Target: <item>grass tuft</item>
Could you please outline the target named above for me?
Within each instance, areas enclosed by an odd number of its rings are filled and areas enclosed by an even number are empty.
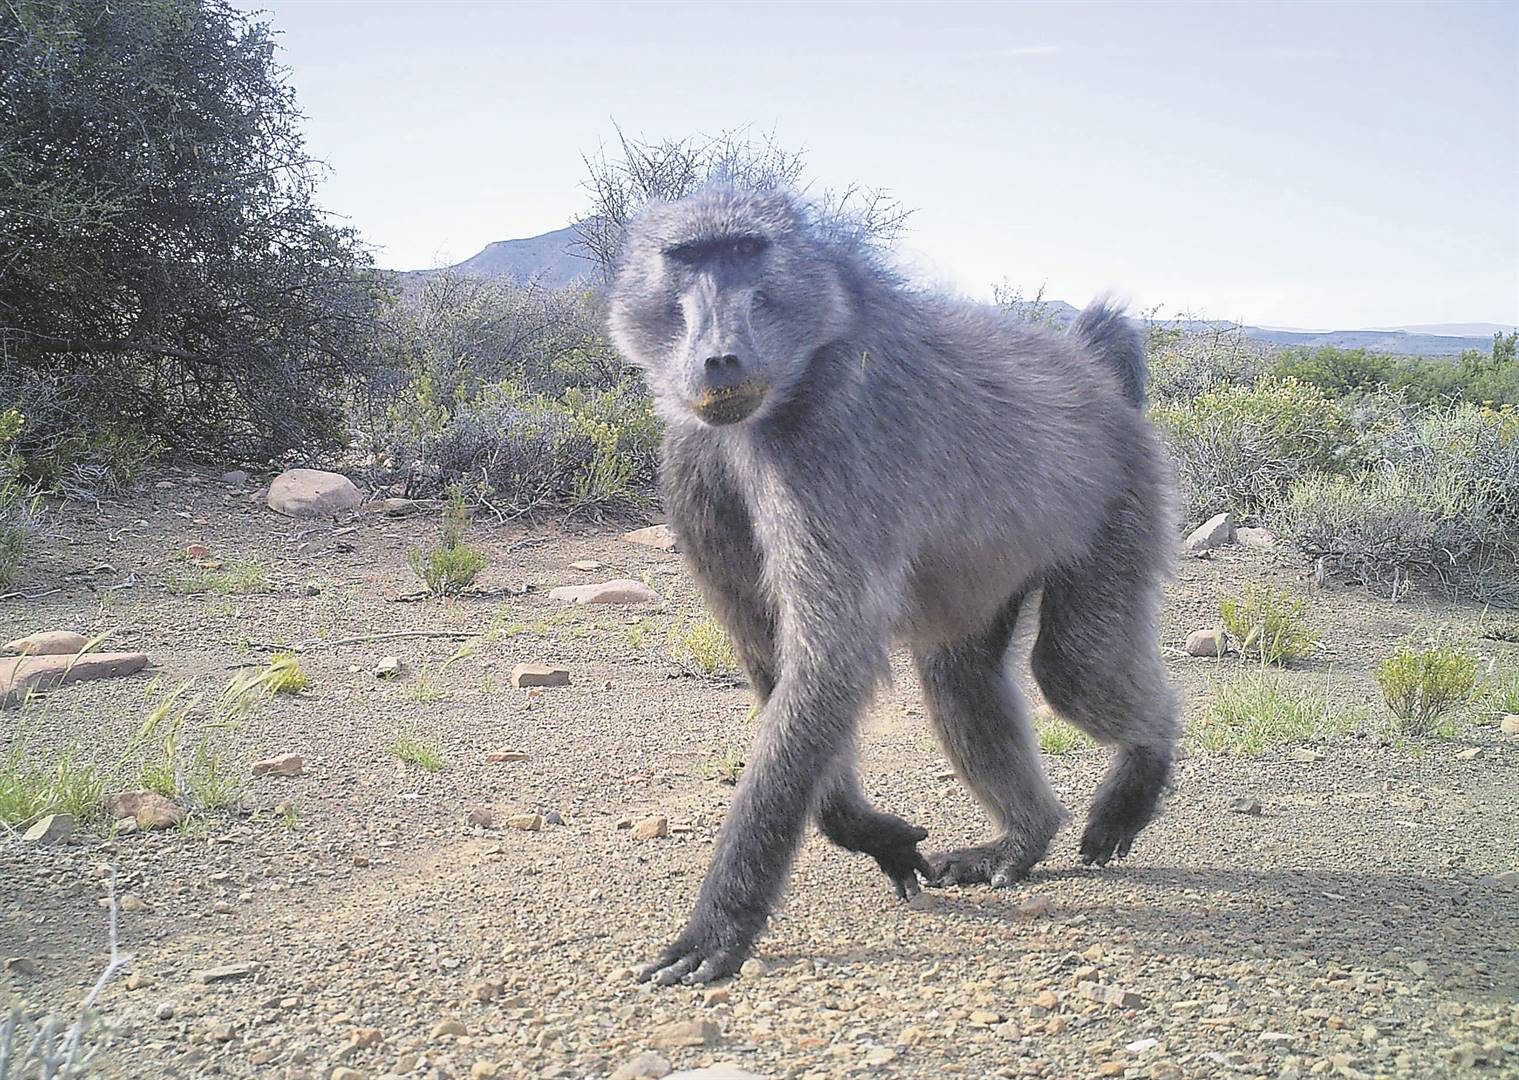
[[[445,762],[441,749],[417,737],[408,735],[400,735],[382,749],[404,763],[415,765],[428,772],[440,772]]]
[[[1191,733],[1191,741],[1205,752],[1241,755],[1261,754],[1288,744],[1317,740],[1358,727],[1364,718],[1361,714],[1335,708],[1325,693],[1285,685],[1280,676],[1266,671],[1253,671],[1218,686],[1215,697]]]
[[[1317,643],[1317,638],[1305,623],[1307,601],[1287,592],[1253,584],[1248,586],[1240,597],[1225,599],[1220,604],[1220,616],[1226,630],[1239,645],[1242,656],[1257,659],[1265,663],[1282,664],[1306,655]]]
[[[684,672],[703,678],[726,681],[736,680],[740,673],[739,659],[729,636],[717,619],[707,617],[690,621],[671,634],[671,657]]]

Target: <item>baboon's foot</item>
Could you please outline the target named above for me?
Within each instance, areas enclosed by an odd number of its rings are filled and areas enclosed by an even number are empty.
[[[1171,762],[1169,751],[1140,748],[1125,748],[1120,750],[1092,805],[1081,843],[1081,856],[1084,863],[1104,866],[1112,859],[1128,856],[1135,837],[1154,816],[1170,780]]]
[[[1043,857],[1048,845],[1048,838],[1033,843],[1028,837],[1007,835],[989,843],[934,854],[928,857],[934,871],[928,882],[935,886],[987,884],[994,888],[1005,888],[1024,878]]]

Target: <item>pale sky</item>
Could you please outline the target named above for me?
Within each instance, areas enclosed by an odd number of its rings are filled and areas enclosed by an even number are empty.
[[[919,274],[979,297],[1001,280],[1078,304],[1113,289],[1137,303],[1266,325],[1325,328],[1478,321],[1519,324],[1519,3],[730,3],[481,3],[285,0],[258,5],[277,29],[307,123],[309,149],[333,168],[320,197],[374,245],[381,265],[405,270],[460,261],[490,242],[562,228],[585,204],[581,155],[614,138],[614,120],[631,134],[662,138],[748,126],[807,153],[818,186],[880,186],[915,210],[903,253]]]

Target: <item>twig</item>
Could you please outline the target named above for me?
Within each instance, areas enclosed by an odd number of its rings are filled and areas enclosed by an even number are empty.
[[[474,638],[484,636],[484,631],[414,630],[373,634],[331,640],[315,639],[296,645],[284,645],[272,643],[249,643],[250,648],[287,651],[301,653],[321,648],[407,638]]]
[[[56,587],[39,592],[30,594],[18,591],[0,594],[0,601],[21,598],[21,599],[34,600],[61,591],[61,587]]]

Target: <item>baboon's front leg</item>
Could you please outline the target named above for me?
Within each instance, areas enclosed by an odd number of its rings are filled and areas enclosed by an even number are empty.
[[[820,786],[833,772],[840,755],[849,753],[855,722],[884,665],[885,625],[869,618],[838,618],[836,608],[826,616],[827,625],[839,627],[813,648],[781,649],[780,676],[759,717],[760,732],[741,779],[693,913],[683,933],[639,976],[662,985],[704,983],[732,974],[745,960],[780,894]]]

